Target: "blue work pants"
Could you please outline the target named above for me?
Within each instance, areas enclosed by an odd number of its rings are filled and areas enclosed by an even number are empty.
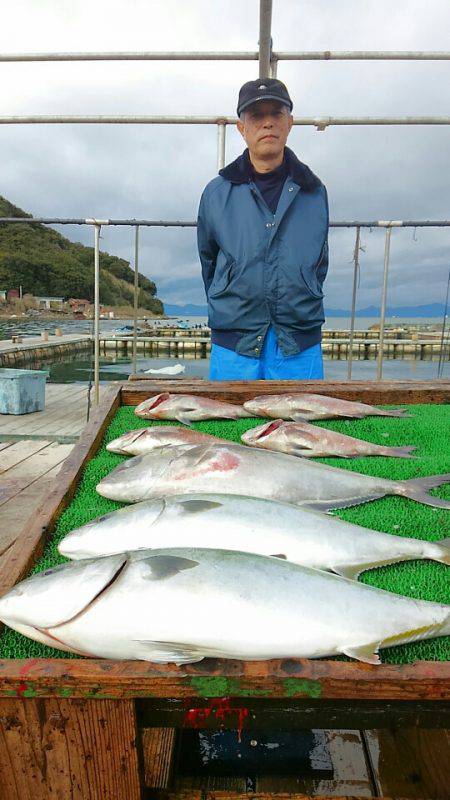
[[[239,354],[234,351],[212,343],[210,366],[210,380],[259,380],[263,379],[272,380],[299,380],[324,379],[322,353],[320,342],[300,353],[292,356],[284,356],[278,345],[274,329],[270,327],[266,335],[260,358],[256,358]]]

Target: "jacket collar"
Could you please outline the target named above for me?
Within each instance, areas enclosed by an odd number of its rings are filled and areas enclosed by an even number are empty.
[[[312,172],[308,166],[298,160],[293,151],[285,146],[285,156],[288,168],[288,172],[294,182],[298,184],[304,191],[308,192],[316,190],[321,184],[319,178]],[[252,168],[249,156],[249,152],[247,148],[237,159],[219,171],[219,175],[234,184],[243,184],[248,182],[253,179]]]

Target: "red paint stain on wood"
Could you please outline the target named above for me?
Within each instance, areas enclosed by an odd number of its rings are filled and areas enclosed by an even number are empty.
[[[35,658],[32,659],[30,659],[23,667],[22,666],[19,672],[20,677],[24,677],[31,671],[34,666],[38,663],[39,659]]]
[[[184,722],[187,727],[199,729],[203,728],[205,723],[210,717],[214,716],[218,722],[225,722],[229,719],[230,715],[236,717],[236,728],[238,735],[238,740],[240,743],[244,723],[248,716],[249,712],[247,708],[241,706],[237,707],[231,706],[229,698],[214,698],[209,701],[208,706],[197,708],[189,708],[186,712]]]

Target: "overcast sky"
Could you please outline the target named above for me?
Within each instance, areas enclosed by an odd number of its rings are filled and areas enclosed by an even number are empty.
[[[0,127],[0,194],[36,216],[119,218],[195,219],[202,187],[216,175],[216,126],[4,125]],[[16,0],[3,6],[0,33],[0,52],[187,50],[257,50],[260,3],[256,0],[72,0]],[[89,63],[0,63],[0,114],[152,114],[235,115],[237,93],[241,83],[257,77],[258,62],[93,62]],[[328,187],[331,219],[450,219],[450,129],[444,126],[372,127],[332,127],[321,133],[311,128],[294,127],[287,144],[309,165]],[[450,5],[448,0],[365,0],[301,0],[273,0],[273,32],[274,50],[450,50]],[[450,62],[330,62],[280,62],[277,75],[288,84],[297,116],[448,115],[450,107]],[[393,230],[388,304],[397,305],[443,302],[450,263],[450,229],[418,230],[414,241],[412,230]],[[193,229],[141,229],[140,271],[155,280],[161,300],[172,303],[205,302]],[[330,236],[331,257],[326,289],[328,307],[350,307],[354,231],[333,231]],[[384,231],[363,231],[359,307],[379,303],[383,265]],[[129,259],[134,251],[131,229],[103,229],[102,249]],[[226,157],[229,163],[245,148],[239,133],[228,127]],[[91,244],[91,229],[65,228],[63,232],[72,239]]]

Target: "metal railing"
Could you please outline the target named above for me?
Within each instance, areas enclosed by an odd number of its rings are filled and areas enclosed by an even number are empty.
[[[196,228],[196,221],[169,220],[121,219],[23,217],[13,218],[0,217],[0,224],[29,224],[86,225],[94,227],[94,396],[97,403],[99,398],[99,353],[100,299],[99,292],[100,270],[100,234],[102,226],[126,226],[135,228],[134,255],[134,293],[133,316],[134,323],[132,356],[133,374],[137,372],[138,276],[139,254],[139,231],[141,227],[165,227]],[[385,324],[387,304],[391,236],[393,228],[432,228],[450,227],[450,220],[416,220],[412,221],[394,220],[380,220],[376,221],[330,221],[329,228],[354,228],[356,233],[353,255],[354,268],[353,273],[351,316],[347,365],[347,378],[352,379],[353,351],[355,327],[357,291],[360,271],[359,255],[360,251],[360,236],[361,228],[370,229],[378,228],[385,229],[385,239],[384,260],[379,329],[379,337],[377,361],[377,380],[382,380]]]
[[[272,19],[272,0],[260,0],[259,11],[259,51],[229,52],[197,51],[182,52],[168,51],[57,53],[0,53],[0,62],[133,61],[258,61],[260,78],[276,76],[278,61],[387,60],[418,61],[450,61],[450,51],[273,51],[271,35]],[[136,372],[137,316],[139,236],[139,227],[196,227],[196,221],[166,220],[109,220],[69,218],[0,218],[0,223],[28,223],[90,225],[94,227],[94,315],[95,361],[94,378],[96,403],[99,399],[99,241],[101,226],[135,226],[133,368]],[[217,168],[222,168],[225,163],[226,139],[226,126],[236,124],[236,118],[227,116],[109,115],[67,115],[28,115],[0,116],[0,125],[35,124],[211,124],[217,125]],[[354,331],[361,228],[385,228],[385,248],[380,320],[380,337],[377,370],[377,380],[382,376],[384,331],[392,227],[450,227],[450,221],[357,221],[331,222],[330,227],[356,229],[350,339],[348,362],[348,378],[352,376],[352,348]],[[294,125],[315,127],[320,132],[331,126],[378,125],[450,125],[450,116],[416,116],[408,117],[294,117]]]

